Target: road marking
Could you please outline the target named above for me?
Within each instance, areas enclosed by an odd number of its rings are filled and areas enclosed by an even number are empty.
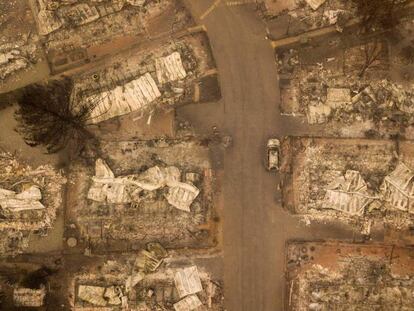
[[[197,33],[195,32],[205,31],[206,33],[207,29],[206,27],[203,23],[202,25],[198,25],[193,27],[188,28],[187,31],[191,33]]]
[[[256,3],[256,1],[252,0],[241,0],[237,1],[230,1],[226,2],[226,5],[229,6],[239,6],[243,5]]]
[[[199,84],[195,84],[194,87],[194,93],[193,100],[195,103],[199,102],[200,98],[200,88]]]
[[[208,15],[219,5],[222,0],[216,0],[200,17],[201,21],[202,20]]]

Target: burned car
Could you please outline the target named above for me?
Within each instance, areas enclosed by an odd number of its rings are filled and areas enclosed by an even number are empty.
[[[279,159],[280,145],[280,141],[275,138],[271,138],[273,139],[269,139],[267,143],[266,162],[265,164],[268,171],[274,170],[278,170],[279,168]]]

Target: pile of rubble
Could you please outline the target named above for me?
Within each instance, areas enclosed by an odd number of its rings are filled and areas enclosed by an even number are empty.
[[[14,45],[9,44],[0,45],[0,79],[4,79],[11,74],[28,67],[30,63],[30,61],[27,57],[22,54],[22,50],[14,47]],[[29,53],[25,55],[30,55]]]
[[[197,64],[189,46],[182,42],[172,51],[169,46],[159,51],[153,51],[144,57],[139,67],[135,70],[130,67],[125,71],[118,67],[113,71],[109,68],[103,72],[92,75],[96,77],[94,81],[89,81],[91,76],[89,75],[76,81],[74,95],[80,106],[93,106],[91,117],[91,123],[96,123],[139,110],[142,114],[151,112],[158,108],[163,109],[170,109],[187,95],[190,82],[196,78]]]
[[[0,166],[4,169],[0,174],[0,211],[1,215],[0,226],[0,230],[2,233],[0,240],[0,254],[3,255],[21,253],[28,245],[28,236],[34,232],[47,235],[47,230],[51,228],[56,217],[57,210],[61,208],[62,202],[62,188],[66,181],[62,174],[56,171],[49,165],[39,167],[35,169],[18,162],[14,156],[8,153],[0,153]]]
[[[414,93],[410,89],[398,84],[384,80],[367,83],[357,83],[348,88],[344,88],[326,87],[321,93],[319,97],[323,101],[319,102],[309,101],[306,115],[310,124],[316,124],[325,123],[329,121],[337,121],[346,124],[351,124],[355,122],[373,121],[386,127],[388,123],[407,126],[413,123],[414,119],[413,115]],[[326,98],[325,102],[322,98]]]
[[[20,287],[14,288],[13,293],[13,297],[14,305],[17,307],[41,307],[43,306],[46,294],[46,290],[44,286],[43,286],[39,289],[35,289]]]
[[[171,42],[167,42],[156,48],[146,49],[141,51],[119,55],[111,59],[104,68],[92,69],[76,77],[73,94],[74,101],[81,107],[90,106],[94,108],[91,117],[90,123],[96,123],[132,112],[140,112],[140,115],[151,114],[156,110],[169,111],[179,104],[195,101],[195,88],[199,86],[199,82],[214,63],[206,42],[207,38],[205,33],[198,33],[190,36],[185,36]]]
[[[195,310],[203,306],[211,310],[223,310],[222,301],[222,294],[217,285],[221,282],[212,280],[208,273],[200,272],[196,265],[181,262],[177,264],[174,259],[169,257],[166,250],[158,243],[147,244],[147,250],[143,250],[136,256],[130,256],[121,261],[108,261],[97,271],[90,271],[75,275],[71,287],[74,291],[72,305],[78,310],[87,309],[93,307],[105,307],[118,310],[119,309],[131,308],[135,310],[164,310],[187,311]]]
[[[396,150],[392,142],[379,141],[375,142],[367,140],[350,144],[346,141],[331,144],[328,140],[321,139],[314,145],[311,140],[302,139],[303,143],[292,142],[292,152],[301,146],[305,148],[295,157],[288,161],[295,161],[293,168],[293,180],[291,185],[295,190],[286,190],[285,201],[286,207],[293,203],[292,209],[297,213],[303,215],[308,220],[335,220],[360,226],[365,234],[369,234],[373,222],[383,223],[396,229],[406,229],[414,224],[413,194],[414,172],[401,158],[396,158]],[[294,191],[294,200],[290,200],[288,195],[289,191]],[[411,158],[405,158],[412,166]],[[365,151],[361,158],[361,150]]]
[[[92,253],[102,253],[112,251],[139,249],[148,242],[157,241],[169,248],[181,248],[185,247],[202,248],[211,247],[216,244],[215,197],[215,177],[210,167],[208,148],[197,141],[170,140],[148,141],[109,142],[103,146],[102,154],[106,155],[105,161],[93,158],[72,163],[70,174],[71,183],[68,190],[68,206],[66,217],[75,224],[81,237],[91,248]],[[96,167],[94,171],[92,162]]]
[[[117,49],[116,40],[120,38],[145,37],[156,34],[147,32],[152,23],[157,23],[157,17],[167,13],[170,8],[173,13],[177,8],[173,27],[179,28],[184,26],[190,18],[182,9],[177,7],[175,0],[150,1],[146,0],[105,0],[99,1],[91,0],[87,1],[69,0],[65,1],[41,0],[34,8],[39,33],[45,37],[45,48],[53,63],[67,58],[66,62],[70,62],[79,57],[79,52],[94,46],[98,52],[101,44],[105,50],[112,39]]]
[[[342,26],[354,16],[355,16],[355,9],[350,1],[334,0],[289,0],[284,3],[278,3],[280,1],[264,0],[264,15],[268,18],[276,18],[280,16],[287,15],[291,18],[305,25],[307,31],[332,25],[337,25],[338,31],[342,31]]]
[[[163,191],[166,186],[168,190],[165,196],[169,204],[180,210],[190,212],[190,206],[199,193],[199,189],[189,182],[180,182],[181,174],[179,169],[173,166],[165,167],[161,167],[155,166],[138,175],[137,174],[124,176],[115,177],[109,166],[101,159],[97,159],[95,166],[95,175],[91,180],[93,181],[88,193],[87,198],[94,201],[110,204],[129,204],[133,203],[138,204],[141,199],[145,196],[143,192],[150,192],[158,190]]]
[[[371,42],[362,45],[346,49],[342,54],[322,59],[320,63],[316,62],[309,64],[302,60],[297,50],[293,49],[278,52],[277,57],[281,79],[281,110],[286,114],[306,116],[309,124],[339,123],[343,126],[350,126],[359,123],[370,123],[372,128],[380,130],[389,129],[394,130],[402,125],[407,127],[414,122],[413,113],[414,93],[409,86],[390,81],[389,76],[388,51],[385,43],[377,42]],[[365,53],[371,53],[372,62],[366,60]]]
[[[0,5],[0,80],[3,80],[15,73],[22,71],[37,63],[41,57],[39,51],[40,47],[38,35],[31,30],[34,25],[33,21],[30,15],[31,12],[27,4],[22,1],[3,1]]]
[[[333,209],[353,216],[360,216],[367,215],[375,209],[379,209],[383,206],[385,210],[391,210],[402,211],[410,214],[414,214],[414,198],[413,194],[414,172],[401,161],[394,170],[388,175],[384,179],[378,192],[372,189],[368,190],[367,184],[362,177],[360,172],[352,170],[347,170],[344,176],[340,175],[327,187],[322,209],[323,208]]]
[[[61,1],[51,0],[38,0],[38,11],[37,18],[40,35],[47,35],[63,27],[74,27],[84,25],[93,22],[100,18],[120,11],[127,5],[131,5],[139,8],[143,8],[145,4],[146,0],[118,0],[114,1],[102,0],[92,0],[88,2],[83,2],[76,0],[65,0]]]

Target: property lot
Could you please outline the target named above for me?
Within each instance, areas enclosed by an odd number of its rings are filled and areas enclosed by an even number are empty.
[[[26,164],[14,155],[10,153],[0,151],[0,166],[2,169],[0,173],[0,230],[1,234],[0,243],[0,257],[6,257],[26,252],[29,247],[29,242],[35,237],[44,237],[51,233],[52,229],[56,224],[56,218],[63,213],[63,193],[66,180],[62,173],[49,165],[45,165],[34,168]]]
[[[298,311],[307,310],[370,310],[374,309],[399,310],[407,310],[411,308],[413,298],[411,294],[414,286],[413,249],[380,244],[350,244],[335,242],[292,242],[287,245],[287,292],[289,296],[286,305],[286,310]]]
[[[143,47],[138,50],[134,49],[111,58],[102,66],[95,66],[74,78],[74,89],[73,93],[79,106],[88,106],[95,107],[91,114],[90,123],[94,124],[133,112],[137,112],[140,116],[154,114],[156,110],[170,111],[177,106],[194,102],[211,102],[219,99],[221,95],[218,83],[218,79],[214,59],[211,53],[208,39],[205,32],[198,32],[183,36],[172,41],[165,41]]]
[[[315,220],[346,223],[356,226],[368,236],[372,226],[380,224],[395,229],[409,229],[413,224],[413,214],[410,208],[412,175],[411,167],[413,162],[412,144],[409,140],[400,142],[381,140],[312,138],[291,137],[284,140],[282,147],[283,200],[285,208],[296,214],[306,217],[310,221]]]
[[[134,3],[130,1],[105,1],[97,3],[90,1],[84,2],[72,1],[60,3],[50,1],[30,2],[36,19],[40,35],[44,36],[46,53],[53,73],[56,73],[82,66],[89,62],[98,60],[109,54],[113,54],[114,50],[119,51],[148,40],[167,35],[193,25],[192,19],[179,1],[172,0],[154,1]]]
[[[365,42],[349,42],[345,39],[338,44],[317,46],[318,44],[302,48],[282,48],[276,51],[279,66],[281,102],[281,112],[286,115],[306,118],[309,124],[322,124],[326,131],[332,135],[348,137],[365,137],[381,136],[386,137],[398,133],[410,135],[412,119],[410,109],[413,95],[411,89],[404,83],[391,81],[395,67],[389,64],[396,61],[389,56],[389,44],[385,41],[378,41],[378,39],[370,39]]]
[[[67,224],[75,224],[76,230],[69,230],[68,236],[78,235],[83,244],[90,245],[92,252],[99,253],[110,251],[125,251],[139,248],[149,242],[158,241],[168,248],[181,248],[185,247],[198,248],[214,247],[217,243],[216,185],[215,174],[211,167],[208,147],[202,145],[196,140],[179,141],[172,140],[107,142],[101,153],[106,156],[102,159],[92,158],[74,163],[71,168],[67,216]],[[105,171],[104,176],[100,171]]]
[[[86,267],[82,271],[78,271],[68,278],[70,286],[69,293],[70,303],[74,310],[88,310],[93,307],[97,310],[120,310],[126,306],[135,310],[187,310],[192,306],[199,310],[224,310],[223,300],[222,279],[221,273],[215,267],[218,263],[215,258],[204,260],[196,256],[192,257],[184,256],[177,253],[160,255],[144,251],[137,255],[119,256],[116,261],[100,258],[97,262]],[[147,265],[149,261],[157,262],[157,266],[150,270],[143,270],[141,265]],[[110,298],[109,293],[113,294]]]

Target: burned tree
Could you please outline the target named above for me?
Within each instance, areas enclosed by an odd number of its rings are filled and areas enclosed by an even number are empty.
[[[356,14],[360,17],[361,21],[361,27],[364,32],[370,32],[377,29],[391,29],[397,25],[401,16],[401,9],[403,9],[407,2],[406,0],[352,0],[356,8]]]
[[[15,114],[15,116],[19,124],[16,130],[22,135],[26,143],[31,146],[44,145],[49,153],[55,153],[66,147],[71,141],[76,148],[80,148],[86,140],[93,137],[86,127],[91,112],[96,105],[76,105],[72,95],[73,85],[73,80],[67,79],[56,81],[52,81],[46,84],[36,84],[26,87],[18,97],[18,109]]]
[[[375,67],[378,63],[381,63],[381,59],[383,58],[384,51],[383,47],[382,42],[378,41],[379,40],[375,40],[372,42],[368,42],[363,45],[362,50],[364,57],[364,62],[358,74],[358,78],[362,78],[368,69]]]

